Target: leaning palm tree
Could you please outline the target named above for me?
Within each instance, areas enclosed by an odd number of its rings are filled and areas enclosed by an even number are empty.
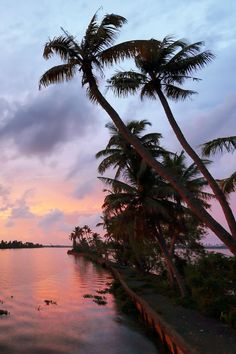
[[[170,37],[165,37],[158,45],[154,40],[150,40],[150,44],[145,52],[136,54],[135,59],[135,63],[139,71],[127,71],[119,72],[112,77],[109,81],[109,85],[118,96],[126,96],[130,93],[134,95],[137,91],[141,91],[141,99],[146,96],[153,99],[159,98],[165,112],[168,120],[177,138],[184,149],[196,164],[206,179],[219,202],[221,206],[227,221],[233,237],[236,239],[236,222],[233,214],[224,194],[215,180],[197,154],[187,141],[174,117],[167,99],[171,99],[175,101],[183,100],[191,96],[196,92],[181,87],[186,80],[191,79],[197,82],[199,79],[193,76],[194,71],[207,65],[213,59],[213,54],[208,51],[200,52],[203,42],[199,42],[191,44],[183,40],[175,40]]]
[[[228,152],[234,152],[236,149],[236,136],[229,136],[231,137],[227,137],[217,138],[202,145],[202,154],[206,156],[214,155],[217,152],[223,152],[224,149]],[[226,195],[232,192],[236,191],[236,172],[233,172],[230,177],[218,180],[217,180],[222,190]]]
[[[44,73],[41,78],[39,84],[40,87],[71,80],[77,73],[81,73],[82,77],[82,86],[85,86],[89,97],[92,101],[98,103],[108,114],[120,132],[124,137],[135,149],[145,162],[164,178],[171,183],[174,188],[179,192],[190,208],[221,240],[235,255],[236,253],[236,242],[228,232],[203,208],[189,191],[174,177],[165,169],[161,163],[156,160],[134,135],[131,134],[118,114],[101,93],[98,86],[98,78],[94,73],[94,68],[101,72],[105,63],[110,63],[119,59],[130,58],[137,53],[145,52],[151,41],[140,40],[136,41],[131,41],[112,46],[116,36],[120,28],[126,21],[123,17],[112,14],[104,16],[100,24],[98,23],[96,13],[89,24],[85,34],[81,42],[77,42],[75,38],[63,30],[63,35],[48,41],[45,46],[43,55],[45,59],[49,59],[54,55],[59,55],[64,64],[55,66]],[[159,42],[155,41],[158,48]]]

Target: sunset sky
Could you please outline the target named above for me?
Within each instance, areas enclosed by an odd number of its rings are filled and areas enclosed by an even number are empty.
[[[128,23],[122,29],[117,42],[133,39],[161,39],[167,35],[173,35],[177,38],[185,38],[192,42],[205,40],[205,49],[211,49],[217,58],[206,68],[198,72],[201,82],[187,85],[200,93],[189,100],[178,104],[170,103],[176,118],[189,141],[197,149],[201,143],[220,136],[235,135],[236,127],[236,92],[235,73],[236,51],[236,28],[235,23],[236,3],[229,0],[222,1],[216,0],[157,0],[115,1],[43,0],[39,1],[25,0],[0,0],[0,44],[1,48],[0,65],[0,160],[1,164],[0,187],[0,239],[9,240],[18,239],[46,244],[69,244],[68,235],[75,225],[89,224],[93,228],[100,219],[103,196],[103,186],[97,178],[98,161],[94,157],[96,152],[104,148],[109,136],[105,125],[110,119],[101,109],[90,102],[81,87],[79,77],[71,82],[38,90],[38,82],[41,75],[58,61],[45,61],[42,57],[43,47],[48,39],[61,34],[61,26],[80,40],[92,15],[99,9],[98,16],[102,17],[105,13],[114,13],[127,17]],[[147,100],[141,103],[138,96],[116,100],[111,93],[107,93],[106,97],[115,107],[125,121],[132,119],[147,119],[152,122],[151,130],[164,134],[163,145],[174,152],[181,150],[167,123],[160,103]],[[229,176],[236,168],[235,154],[225,154],[216,156],[211,168],[213,175],[218,178]],[[213,214],[225,225],[218,207],[214,205]],[[231,205],[236,211],[236,198],[235,193],[231,198]],[[208,241],[219,242],[211,236]],[[123,63],[118,68],[125,68]]]

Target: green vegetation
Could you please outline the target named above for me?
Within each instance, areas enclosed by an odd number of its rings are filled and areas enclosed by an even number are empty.
[[[98,233],[92,231],[88,225],[84,225],[83,227],[78,227],[80,226],[75,227],[71,234],[69,235],[69,239],[73,241],[73,249],[78,252],[95,254],[97,256],[102,256],[105,252],[106,254],[106,246],[104,242]]]
[[[191,299],[193,307],[199,309],[202,313],[219,318],[232,325],[236,328],[236,259],[232,257],[226,257],[220,254],[209,254],[204,257],[199,259],[196,263],[187,264],[184,269],[187,285],[190,291]]]
[[[25,242],[25,243],[21,241],[13,240],[15,241],[3,241],[3,239],[0,243],[0,249],[7,249],[28,248],[39,248],[44,246],[42,245],[37,243],[35,244],[31,242]]]

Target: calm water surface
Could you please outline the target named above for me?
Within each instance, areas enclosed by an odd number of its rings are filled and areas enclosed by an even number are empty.
[[[152,354],[157,353],[156,347],[126,316],[118,312],[112,294],[106,294],[108,304],[104,306],[99,306],[90,299],[83,298],[84,294],[88,293],[96,295],[96,291],[107,287],[106,283],[111,281],[110,273],[103,269],[97,267],[90,262],[81,257],[68,256],[65,249],[46,249],[0,250],[0,300],[4,301],[0,305],[0,309],[11,311],[9,316],[0,316],[0,354],[7,353],[11,354],[18,353],[39,353],[43,354],[52,353],[59,354],[63,353],[94,354]],[[56,301],[57,305],[52,305],[47,306],[44,302],[45,299]]]

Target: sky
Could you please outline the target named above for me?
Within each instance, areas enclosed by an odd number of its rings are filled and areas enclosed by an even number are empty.
[[[39,91],[38,84],[41,74],[60,61],[55,60],[45,61],[42,56],[44,46],[48,39],[61,34],[61,26],[81,40],[91,16],[97,11],[100,18],[107,13],[114,13],[124,16],[129,22],[122,28],[117,42],[134,39],[162,39],[167,35],[172,35],[178,38],[185,38],[190,42],[205,41],[205,49],[211,50],[215,55],[214,61],[196,75],[203,80],[195,84],[190,83],[185,86],[199,92],[192,99],[179,103],[170,103],[175,117],[188,140],[197,151],[200,144],[220,136],[235,135],[236,127],[236,92],[235,73],[236,51],[236,27],[235,23],[236,3],[229,0],[222,1],[218,0],[141,0],[119,1],[43,0],[39,1],[25,0],[0,0],[0,45],[1,49],[0,64],[0,159],[1,164],[0,185],[0,240],[18,240],[38,242],[44,244],[69,244],[68,237],[74,226],[88,224],[96,231],[95,225],[99,222],[104,195],[103,186],[97,178],[97,169],[99,161],[95,159],[95,153],[104,148],[109,138],[105,125],[110,119],[102,109],[90,102],[81,86],[79,77],[68,83],[48,87]],[[109,91],[106,96],[125,121],[133,119],[148,119],[152,124],[150,130],[163,134],[162,146],[174,151],[182,151],[169,126],[159,102],[146,100],[141,103],[138,96],[121,99],[114,98]],[[216,178],[228,177],[236,168],[235,154],[224,154],[214,157],[210,170]],[[220,223],[226,225],[220,209],[215,203],[211,211]],[[115,70],[127,67],[122,62],[118,67],[107,71],[107,79]],[[236,212],[236,197],[235,192],[230,199],[231,206]],[[207,241],[218,244],[219,240],[210,234]],[[100,85],[104,89],[105,83],[104,78]]]

